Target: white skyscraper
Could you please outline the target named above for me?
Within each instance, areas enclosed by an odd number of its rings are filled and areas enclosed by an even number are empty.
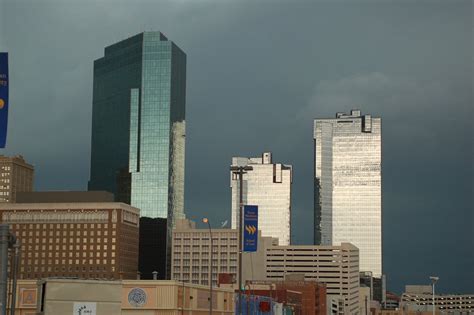
[[[263,236],[275,237],[279,239],[279,245],[290,245],[291,203],[292,166],[279,163],[272,163],[271,152],[264,152],[261,157],[254,158],[234,157],[232,160],[232,166],[250,166],[254,169],[246,172],[243,176],[243,201],[244,205],[257,205],[259,213],[258,226],[261,231]],[[239,202],[239,175],[231,173],[232,203],[232,229],[238,228]]]
[[[381,119],[361,114],[360,110],[352,110],[350,114],[337,113],[335,119],[318,119],[314,120],[315,166],[314,186],[315,190],[315,244],[328,245],[338,245],[345,242],[350,242],[359,248],[360,254],[360,271],[371,271],[374,277],[380,277],[382,273],[382,218],[381,173]]]

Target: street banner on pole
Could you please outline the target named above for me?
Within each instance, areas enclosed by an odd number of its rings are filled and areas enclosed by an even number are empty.
[[[244,205],[244,238],[243,243],[244,241],[243,250],[245,252],[253,252],[257,251],[258,231],[258,206],[252,205]]]
[[[0,148],[5,148],[7,132],[8,114],[8,53],[0,53]]]

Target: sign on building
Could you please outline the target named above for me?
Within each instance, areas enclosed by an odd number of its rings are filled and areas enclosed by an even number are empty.
[[[97,315],[96,308],[97,308],[95,302],[74,302],[73,311],[72,315]]]
[[[245,252],[253,252],[257,251],[258,231],[258,206],[252,205],[244,205],[244,238],[243,243],[244,241],[243,250]]]
[[[8,112],[8,53],[0,53],[0,148],[5,148],[7,132]]]

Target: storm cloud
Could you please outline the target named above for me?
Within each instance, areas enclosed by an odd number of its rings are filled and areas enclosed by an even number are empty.
[[[314,117],[332,117],[335,113],[355,108],[383,118],[383,195],[384,267],[390,289],[400,292],[404,284],[427,284],[429,274],[440,275],[440,292],[473,292],[474,265],[473,166],[473,30],[471,1],[198,1],[44,1],[0,0],[0,51],[10,52],[11,101],[8,146],[1,154],[21,154],[36,167],[36,190],[86,189],[89,176],[93,61],[102,56],[104,47],[145,30],[160,30],[184,50],[188,55],[187,90],[186,196],[185,207],[188,217],[210,216],[215,226],[230,217],[230,194],[228,169],[232,156],[255,156],[268,149],[276,160],[294,166],[293,201],[293,240],[298,244],[311,243],[313,214],[313,150],[312,125]]]

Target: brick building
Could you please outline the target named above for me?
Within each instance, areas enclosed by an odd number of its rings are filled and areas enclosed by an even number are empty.
[[[265,296],[270,297],[276,301],[292,308],[295,315],[326,315],[327,311],[326,300],[327,300],[326,289],[326,285],[313,281],[305,281],[286,280],[282,281],[251,281],[246,284],[246,289],[245,293],[250,293],[254,295]]]
[[[21,242],[21,260],[19,274],[19,279],[35,279],[49,277],[68,277],[114,279],[135,279],[138,271],[139,209],[122,203],[108,202],[84,202],[82,203],[26,203],[18,204],[8,203],[0,204],[0,222],[8,224]]]
[[[7,157],[7,156],[0,155],[0,203],[16,202],[16,196],[17,192],[29,192],[33,190],[33,186],[34,170],[33,166],[27,163],[22,156]]]

